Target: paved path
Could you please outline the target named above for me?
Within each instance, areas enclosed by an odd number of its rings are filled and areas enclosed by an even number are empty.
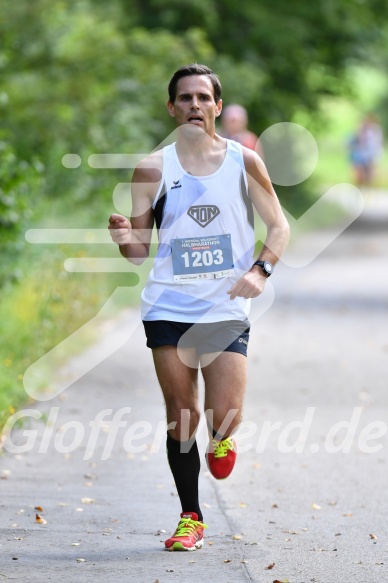
[[[5,453],[0,459],[1,525],[0,581],[107,582],[166,583],[187,581],[228,583],[288,581],[292,583],[380,583],[388,581],[388,539],[386,489],[388,460],[386,442],[388,357],[387,311],[388,305],[388,236],[385,209],[371,211],[369,204],[362,216],[306,268],[296,270],[280,264],[273,279],[276,303],[254,323],[249,350],[249,383],[240,446],[241,453],[233,475],[225,482],[216,482],[203,468],[200,479],[201,498],[208,529],[204,549],[194,553],[165,553],[161,542],[176,526],[180,506],[164,454],[165,429],[163,405],[140,325],[128,343],[54,399],[33,406],[50,420],[28,421],[12,435],[15,445],[22,445],[38,431],[31,452]],[[135,321],[139,314],[127,312],[105,330],[108,339]],[[291,250],[295,256],[320,238],[318,233],[301,238]],[[98,343],[80,357],[83,362],[103,352],[107,343]],[[115,414],[122,415],[123,423],[116,436],[109,424]],[[79,361],[73,360],[65,372],[76,377]],[[199,436],[201,453],[205,450],[204,429]],[[48,523],[35,522],[37,513]]]

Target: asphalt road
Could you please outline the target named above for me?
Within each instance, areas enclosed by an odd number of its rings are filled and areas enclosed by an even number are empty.
[[[28,407],[22,428],[14,430],[0,459],[1,525],[0,581],[107,582],[166,583],[175,582],[227,583],[288,581],[292,583],[380,583],[388,581],[387,473],[388,373],[388,240],[386,203],[383,198],[376,205],[371,199],[361,217],[340,235],[317,258],[303,268],[278,265],[265,298],[255,303],[249,353],[249,380],[237,465],[229,480],[215,482],[203,464],[200,480],[201,500],[208,529],[203,550],[192,553],[166,553],[162,542],[175,528],[179,514],[179,503],[166,460],[164,409],[137,312],[126,312],[101,330],[101,340],[67,365],[61,375],[75,382],[59,395]],[[291,260],[327,238],[327,232],[301,237],[290,249]],[[129,340],[107,358],[108,347],[125,330],[133,330]],[[86,363],[102,361],[78,379]],[[198,432],[202,456],[205,450],[205,430]],[[123,427],[113,428],[121,418]]]

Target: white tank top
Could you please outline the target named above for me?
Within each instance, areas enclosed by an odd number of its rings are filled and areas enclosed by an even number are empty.
[[[254,246],[253,209],[248,193],[247,179],[241,145],[231,140],[227,140],[227,149],[224,161],[215,173],[207,176],[193,176],[183,169],[177,156],[175,143],[163,148],[163,168],[161,184],[153,204],[159,243],[156,257],[141,297],[142,301],[141,311],[143,320],[164,320],[193,323],[232,320],[245,320],[249,314],[250,301],[240,297],[230,300],[227,290],[252,266]]]

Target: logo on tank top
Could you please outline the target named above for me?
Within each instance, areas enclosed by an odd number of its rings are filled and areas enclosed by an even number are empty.
[[[188,209],[187,214],[198,224],[202,227],[205,227],[212,221],[220,214],[219,208],[215,205],[201,205],[199,206],[192,206]]]
[[[173,181],[174,186],[171,187],[171,191],[173,189],[181,188],[182,186],[180,183],[179,185],[180,181],[180,180],[176,181]]]

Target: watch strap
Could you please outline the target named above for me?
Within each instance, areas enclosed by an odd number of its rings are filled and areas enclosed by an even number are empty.
[[[253,263],[253,266],[256,265],[260,266],[268,278],[272,273],[273,271],[273,267],[271,263],[267,261],[262,260],[258,260]],[[271,270],[266,269],[266,264],[270,266]]]

